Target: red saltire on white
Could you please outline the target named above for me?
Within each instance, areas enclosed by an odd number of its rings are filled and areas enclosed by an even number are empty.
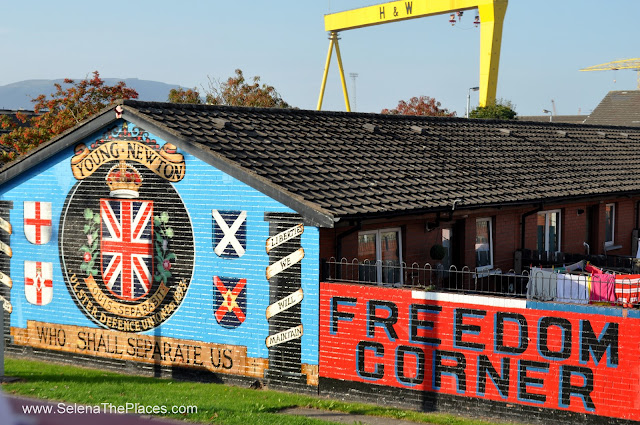
[[[40,245],[48,243],[50,241],[52,230],[52,225],[51,202],[24,201],[24,232],[27,239],[30,243]]]
[[[120,298],[128,300],[136,300],[146,295],[151,288],[153,281],[153,201],[100,199],[101,221],[101,268],[104,283],[113,294]]]
[[[25,260],[24,265],[25,287],[25,295],[28,302],[35,305],[47,305],[52,301],[53,295],[52,268],[52,263],[48,262],[32,261]]]

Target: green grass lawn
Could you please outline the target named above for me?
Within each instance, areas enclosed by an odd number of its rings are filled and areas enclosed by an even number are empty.
[[[197,406],[197,412],[184,415],[167,415],[168,417],[179,418],[189,421],[211,424],[266,425],[326,424],[330,422],[279,414],[279,410],[290,407],[307,407],[352,413],[399,418],[424,423],[462,425],[486,425],[490,423],[440,414],[428,414],[364,404],[346,403],[320,398],[267,390],[256,390],[217,384],[179,381],[121,374],[99,370],[11,358],[6,358],[5,375],[21,378],[20,382],[6,384],[1,387],[6,393],[86,405],[100,405],[105,402],[113,406],[125,406],[130,402],[144,406]]]

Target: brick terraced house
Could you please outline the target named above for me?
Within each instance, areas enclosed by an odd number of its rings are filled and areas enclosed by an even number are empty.
[[[270,387],[423,409],[461,412],[548,423],[633,423],[640,419],[638,366],[640,317],[633,301],[592,305],[583,299],[538,297],[527,274],[532,266],[562,267],[583,260],[612,272],[630,273],[635,266],[640,200],[640,128],[624,127],[205,106],[124,101],[0,169],[0,294],[4,301],[9,351],[45,358],[168,373],[242,384],[261,382]]]

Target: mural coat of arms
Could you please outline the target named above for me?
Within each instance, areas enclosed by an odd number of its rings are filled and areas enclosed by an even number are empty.
[[[184,203],[171,183],[181,181],[185,172],[184,158],[169,142],[161,147],[143,130],[125,122],[106,134],[89,148],[82,144],[77,146],[71,162],[72,171],[78,181],[67,196],[61,217],[59,236],[59,248],[64,277],[72,297],[87,317],[102,327],[128,332],[139,332],[154,328],[168,319],[179,307],[189,286],[193,271],[194,253],[194,239],[192,225]]]

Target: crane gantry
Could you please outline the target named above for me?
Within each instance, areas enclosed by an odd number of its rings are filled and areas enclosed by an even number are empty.
[[[601,71],[610,70],[629,69],[633,69],[637,71],[637,88],[640,89],[640,58],[633,58],[631,59],[618,60],[609,62],[580,69],[580,71]]]
[[[338,43],[338,32],[387,23],[474,9],[478,9],[480,20],[480,78],[479,84],[480,106],[485,106],[495,102],[503,24],[507,6],[509,0],[415,0],[409,1],[401,0],[325,15],[325,30],[329,32],[330,43],[317,108],[321,110],[327,78],[334,46],[335,48],[347,112],[351,110],[349,102],[343,66]]]

